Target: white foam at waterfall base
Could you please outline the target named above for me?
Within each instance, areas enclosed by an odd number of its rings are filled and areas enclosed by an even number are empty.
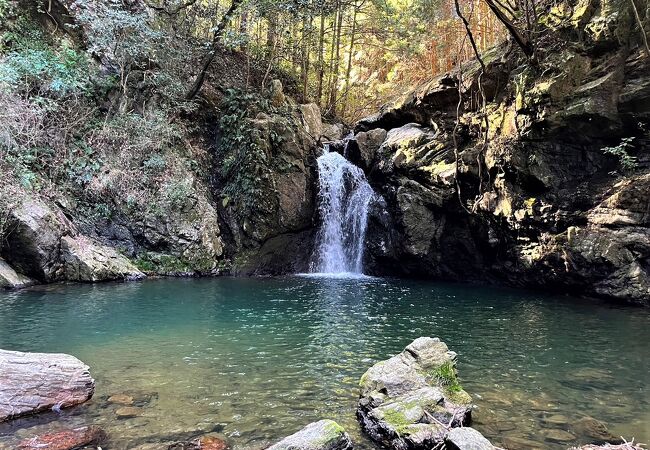
[[[324,154],[317,159],[319,178],[318,208],[321,222],[315,249],[315,261],[311,276],[318,276],[336,278],[356,278],[363,277],[363,255],[369,208],[375,196],[362,170],[336,152],[330,152],[325,147]]]

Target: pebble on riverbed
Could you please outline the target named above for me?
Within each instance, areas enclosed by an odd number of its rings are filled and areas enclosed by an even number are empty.
[[[110,403],[122,405],[127,406],[132,406],[134,402],[134,398],[132,396],[125,394],[115,394],[111,396],[106,400]]]
[[[115,412],[116,416],[120,419],[124,419],[137,417],[142,414],[142,409],[137,407],[127,406],[118,408]]]
[[[210,435],[206,435],[186,442],[181,442],[172,444],[167,447],[167,450],[225,450],[229,447],[227,442],[219,437]]]

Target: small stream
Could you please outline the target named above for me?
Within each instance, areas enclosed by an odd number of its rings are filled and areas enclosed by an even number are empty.
[[[576,426],[587,417],[603,421],[614,435],[650,442],[650,392],[648,388],[650,311],[534,292],[416,281],[370,278],[287,277],[266,279],[166,279],[120,284],[41,286],[18,292],[0,293],[0,348],[27,351],[71,353],[90,365],[97,382],[96,396],[83,406],[0,425],[0,447],[14,449],[18,441],[40,432],[71,425],[98,424],[106,430],[110,439],[104,449],[130,449],[147,442],[159,442],[211,431],[224,434],[236,449],[259,449],[319,418],[334,418],[350,432],[358,448],[374,447],[361,435],[354,413],[360,375],[375,362],[398,352],[417,336],[440,336],[459,356],[459,376],[478,406],[474,415],[476,427],[496,443],[510,442],[510,448],[567,448],[569,443],[589,441]],[[138,410],[136,417],[118,418],[119,405],[107,402],[108,396],[121,393],[135,397]]]

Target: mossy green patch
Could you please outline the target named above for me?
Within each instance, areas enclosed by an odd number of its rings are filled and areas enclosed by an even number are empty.
[[[452,361],[448,361],[437,368],[430,372],[430,376],[436,381],[448,392],[453,393],[463,391],[462,387],[459,382],[457,377],[454,363]]]
[[[394,429],[396,433],[401,434],[408,430],[408,426],[413,424],[411,423],[403,412],[395,408],[396,409],[385,409],[383,412],[383,417],[384,421],[390,425]]]

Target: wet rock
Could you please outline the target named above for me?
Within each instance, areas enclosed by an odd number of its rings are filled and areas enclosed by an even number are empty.
[[[169,450],[224,450],[229,447],[227,442],[219,437],[216,436],[206,435],[191,440],[187,442],[170,444],[167,448]]]
[[[66,354],[28,353],[0,350],[0,415],[0,422],[10,419],[51,409],[65,408],[82,403],[91,398],[94,392],[95,383],[89,372],[89,367],[75,357]]]
[[[403,449],[423,449],[442,444],[447,433],[451,428],[469,424],[471,417],[471,398],[461,387],[456,376],[455,362],[456,354],[437,338],[420,337],[407,346],[403,352],[387,360],[377,363],[363,375],[360,382],[361,392],[357,411],[357,415],[365,432],[374,440],[389,448]]]
[[[453,428],[445,437],[446,450],[492,450],[496,448],[478,431],[470,427]]]
[[[32,285],[36,282],[30,278],[16,272],[7,262],[0,258],[0,288],[11,289],[17,289],[28,286]]]
[[[323,420],[309,424],[301,430],[283,439],[279,442],[269,447],[267,450],[348,450],[353,448],[352,442],[349,436],[342,427],[332,420]]]
[[[126,406],[130,406],[134,404],[134,399],[132,396],[125,394],[115,394],[111,396],[106,400],[110,403],[122,405]]]
[[[122,419],[133,418],[141,415],[142,409],[138,407],[128,406],[118,408],[115,412],[117,418]]]
[[[61,238],[61,257],[63,262],[65,279],[75,281],[135,280],[145,278],[144,274],[140,271],[125,257],[112,248],[96,244],[86,237],[81,236],[73,237],[66,236]]]
[[[81,448],[90,445],[97,445],[102,443],[106,438],[105,432],[100,428],[96,426],[88,426],[77,428],[64,430],[40,435],[23,441],[18,444],[18,449],[24,450],[31,449],[64,450],[72,450]]]

